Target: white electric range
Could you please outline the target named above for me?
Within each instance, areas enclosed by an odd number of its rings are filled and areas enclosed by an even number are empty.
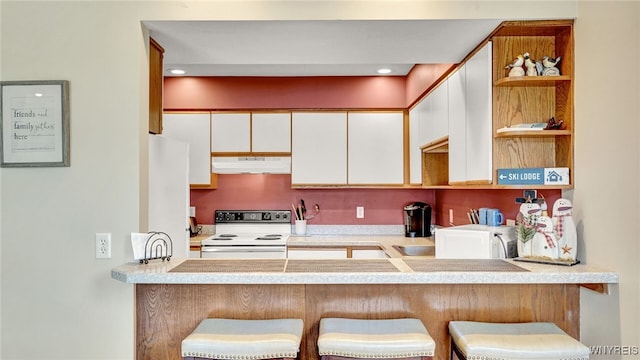
[[[291,210],[215,210],[215,235],[209,237],[201,242],[201,258],[286,258],[287,249],[286,245],[291,232]]]

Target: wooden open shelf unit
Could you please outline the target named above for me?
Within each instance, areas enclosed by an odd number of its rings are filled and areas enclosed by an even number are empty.
[[[494,131],[493,152],[493,164],[494,172],[501,168],[569,167],[570,185],[561,188],[573,188],[574,96],[574,53],[573,20],[555,20],[553,21],[516,21],[502,23],[490,37],[493,44],[493,127]],[[559,64],[560,76],[516,77],[509,78],[505,66],[511,63],[516,56],[528,52],[533,60],[541,61],[544,56],[554,57],[562,56]],[[496,133],[497,129],[518,124],[546,122],[552,117],[563,122],[563,127],[559,130],[529,131],[520,131],[505,133]]]

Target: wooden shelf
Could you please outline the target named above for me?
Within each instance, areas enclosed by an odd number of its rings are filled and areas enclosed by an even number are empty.
[[[560,82],[567,82],[572,80],[570,76],[564,75],[558,76],[532,76],[510,77],[505,77],[498,80],[494,82],[494,86],[499,87],[508,87],[525,86],[529,87],[542,86],[554,86]]]
[[[420,147],[423,153],[448,153],[448,136],[446,136],[439,139],[433,141]]]
[[[537,131],[525,130],[523,131],[513,131],[498,133],[495,134],[494,138],[500,138],[523,137],[545,137],[566,136],[570,136],[572,135],[571,131],[567,130],[541,130]]]
[[[493,154],[493,169],[565,167],[569,168],[570,178],[570,185],[548,185],[540,188],[545,189],[572,189],[574,182],[573,160],[574,110],[574,53],[573,20],[557,20],[553,21],[519,21],[503,23],[491,37],[493,44],[493,137],[494,141]],[[504,66],[525,52],[529,52],[534,59],[540,60],[543,56],[562,57],[558,67],[562,76],[535,76],[507,77]],[[497,131],[511,125],[533,122],[545,122],[552,117],[563,122],[564,130],[522,130],[515,128],[511,131],[503,132]],[[523,188],[516,185],[492,185],[491,188]]]

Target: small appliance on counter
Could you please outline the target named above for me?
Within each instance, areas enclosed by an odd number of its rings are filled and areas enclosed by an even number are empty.
[[[431,209],[430,205],[423,202],[413,202],[408,204],[403,208],[405,217],[405,237],[431,237]]]
[[[190,237],[194,237],[198,235],[200,232],[202,227],[200,226],[198,226],[195,216],[191,216],[190,218],[189,216],[189,225]]]
[[[470,224],[436,229],[435,234],[435,258],[448,259],[480,259],[503,258],[513,258],[517,256],[517,238],[515,226],[493,226]]]

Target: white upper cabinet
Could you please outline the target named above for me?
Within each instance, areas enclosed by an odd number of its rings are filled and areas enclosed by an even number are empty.
[[[211,123],[211,152],[229,152],[234,153],[238,152],[245,153],[255,152],[260,153],[291,153],[291,114],[287,112],[260,113],[246,113],[213,113]]]
[[[410,178],[410,184],[422,184],[422,152],[419,146],[424,145],[419,141],[420,135],[420,113],[417,105],[409,111],[409,156]]]
[[[353,185],[392,184],[403,184],[404,178],[404,149],[403,112],[398,111],[394,112],[348,112],[348,183]]]
[[[455,73],[448,79],[449,87],[449,113],[450,117],[449,152],[449,184],[490,184],[492,180],[492,120],[491,43],[489,42],[471,58]]]
[[[309,185],[347,185],[347,112],[293,112],[292,117],[292,184]]]
[[[466,104],[465,93],[466,65],[463,65],[448,78],[449,110],[449,183],[464,182],[466,178]]]
[[[467,117],[466,124],[466,182],[490,184],[492,180],[492,46],[490,41],[466,63],[466,113]]]
[[[287,112],[285,113],[257,113],[253,112],[251,118],[251,136],[252,140],[251,147],[251,152],[260,152],[264,153],[273,152],[287,153],[291,152],[291,114]]]
[[[424,104],[425,108],[421,111],[420,118],[420,136],[421,146],[431,143],[444,137],[448,136],[449,132],[448,107],[448,86],[446,82],[443,82],[428,95]]]
[[[211,116],[211,152],[251,152],[251,113],[213,113]]]
[[[443,139],[449,135],[449,127],[448,86],[447,82],[444,82],[436,88],[418,102],[409,112],[409,162],[410,166],[409,175],[411,184],[422,184],[423,179],[422,168],[422,152],[421,147]]]
[[[189,183],[193,185],[207,185],[211,183],[210,131],[210,113],[167,113],[163,114],[163,136],[185,142],[189,144]]]

